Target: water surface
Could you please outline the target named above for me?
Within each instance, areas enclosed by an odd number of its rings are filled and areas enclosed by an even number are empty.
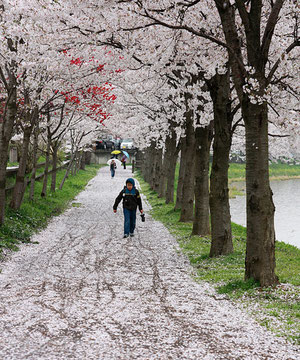
[[[276,239],[293,245],[300,248],[300,179],[290,179],[292,180],[271,181],[271,186],[273,193],[273,200],[276,208],[275,217],[275,225]],[[246,226],[246,196],[237,196],[236,198],[230,200],[231,214],[232,221],[241,225]],[[245,187],[245,183],[238,183],[239,187]]]

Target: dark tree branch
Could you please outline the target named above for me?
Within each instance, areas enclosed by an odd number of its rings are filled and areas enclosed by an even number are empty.
[[[239,102],[231,112],[231,113],[232,119],[240,108],[241,106],[241,105]]]
[[[57,126],[51,133],[51,137],[57,132],[61,125],[63,121],[63,116],[64,112],[65,102],[64,102],[61,108],[60,118],[59,122]]]
[[[275,108],[270,102],[267,102],[267,103],[276,114],[278,117],[280,115]]]
[[[202,1],[200,0],[193,0],[195,1],[180,2],[177,4],[188,8],[196,5]]]
[[[178,30],[185,30],[195,35],[209,40],[223,47],[232,51],[230,47],[227,44],[220,40],[206,33],[204,29],[200,29],[200,31],[198,31],[186,25],[176,25],[170,24],[156,18],[151,15],[145,10],[146,15],[142,15],[145,17],[150,19],[154,21],[155,23],[151,24],[163,26],[171,29]]]
[[[235,2],[237,7],[245,29],[246,34],[249,34],[251,30],[250,25],[249,19],[249,15],[246,10],[245,6],[245,2],[242,0],[236,0]]]
[[[244,120],[243,119],[242,116],[238,121],[237,120],[233,126],[232,125],[231,134],[233,134],[235,132],[236,128],[240,126],[240,127],[244,127],[244,125],[240,123]]]
[[[279,58],[276,62],[273,67],[269,73],[269,74],[266,80],[266,85],[267,85],[271,82],[272,78],[278,67],[281,61],[281,58]],[[296,39],[285,51],[286,55],[287,54],[292,51],[295,47],[300,46],[300,39]]]
[[[290,135],[288,134],[282,135],[278,134],[274,134],[268,133],[268,136],[273,137],[281,138],[290,137]]]
[[[8,93],[9,91],[9,87],[4,74],[1,66],[0,69],[0,74],[1,80],[3,83],[7,91]]]
[[[265,59],[265,63],[268,56],[269,50],[274,30],[278,20],[278,16],[283,5],[284,1],[285,0],[276,0],[276,1],[269,16],[262,40],[261,49],[261,53],[262,57]]]

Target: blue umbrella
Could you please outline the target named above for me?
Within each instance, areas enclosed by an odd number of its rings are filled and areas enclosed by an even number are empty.
[[[130,157],[128,153],[129,152],[127,152],[123,150],[122,151],[127,158],[129,159]]]

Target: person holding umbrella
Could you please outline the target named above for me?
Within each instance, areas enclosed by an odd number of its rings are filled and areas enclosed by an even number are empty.
[[[110,161],[110,166],[111,178],[114,178],[115,175],[115,171],[117,167],[115,162],[116,161],[112,159],[111,163]]]
[[[121,161],[123,165],[124,169],[126,169],[126,164],[127,158],[125,154],[124,153],[121,159]]]
[[[110,169],[112,179],[115,175],[115,170],[118,168],[116,167],[121,165],[121,164],[120,160],[113,158],[112,158],[108,160],[107,163],[108,164]]]
[[[113,158],[118,159],[118,155],[122,152],[118,150],[115,150],[110,153],[113,155]]]
[[[121,161],[123,165],[124,169],[126,169],[126,162],[128,158],[129,160],[129,156],[128,152],[127,152],[123,150],[122,149],[123,155]]]

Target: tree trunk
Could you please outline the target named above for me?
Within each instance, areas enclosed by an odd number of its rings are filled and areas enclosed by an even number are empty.
[[[214,131],[213,154],[213,160],[210,181],[210,196],[209,200],[210,204],[211,220],[211,240],[210,257],[229,254],[233,251],[229,198],[228,179],[229,158],[232,136],[232,117],[230,103],[230,82],[229,73],[222,75],[215,75],[211,82],[210,91],[214,109]]]
[[[86,151],[85,154],[85,163],[86,165],[90,165],[91,163],[91,155],[92,155],[91,151]]]
[[[156,144],[152,143],[148,150],[147,159],[148,157],[147,163],[147,167],[146,172],[148,181],[147,179],[147,181],[152,189],[154,189],[154,182],[153,184],[154,177],[153,175],[155,171],[155,145]]]
[[[141,164],[141,170],[143,177],[146,182],[148,182],[149,178],[147,178],[147,170],[149,167],[149,156],[148,152],[149,148],[146,148],[145,151],[143,159],[143,162]]]
[[[30,139],[31,134],[32,130],[32,126],[24,128],[24,135],[23,140],[21,157],[20,159],[18,171],[16,177],[16,181],[13,192],[12,197],[10,204],[10,207],[15,210],[16,210],[20,209],[27,183],[25,180],[26,166],[28,154]]]
[[[174,186],[175,180],[175,176],[177,161],[177,155],[175,158],[175,156],[170,159],[167,176],[167,186],[165,196],[166,200],[166,204],[173,203],[174,203],[174,191],[175,187]]]
[[[75,153],[77,152],[74,152],[71,157],[70,161],[65,174],[63,179],[62,179],[61,183],[59,187],[60,190],[62,190],[64,183],[68,176],[73,165],[73,164],[75,157]]]
[[[12,134],[13,127],[15,123],[16,114],[17,110],[16,101],[17,92],[16,91],[16,87],[13,85],[11,90],[8,96],[6,113],[4,118],[0,117],[0,225],[4,224],[5,214],[5,210],[6,196],[5,192],[6,182],[6,171],[8,159],[8,154],[9,144]]]
[[[51,182],[51,192],[55,192],[56,188],[57,167],[58,157],[58,145],[56,142],[53,146],[52,161],[52,165]]]
[[[179,174],[177,186],[176,199],[175,210],[180,209],[181,209],[182,201],[182,194],[184,178],[186,163],[188,154],[186,150],[186,139],[182,137],[181,141],[182,147],[181,145],[180,163]]]
[[[192,234],[204,236],[210,234],[209,217],[209,161],[210,151],[212,136],[212,125],[209,125],[205,127],[198,127],[195,132],[196,143],[195,160],[195,185],[194,189],[195,197],[195,215],[194,217]]]
[[[182,192],[181,211],[180,222],[186,222],[193,221],[194,205],[194,192],[195,170],[195,133],[193,123],[193,111],[188,109],[186,113],[186,156],[186,160],[184,178]]]
[[[77,151],[74,151],[74,157],[71,169],[71,175],[74,176],[75,174],[76,165],[77,161]]]
[[[34,197],[35,180],[37,167],[37,160],[38,144],[39,126],[38,120],[37,122],[34,131],[33,151],[33,166],[31,176],[30,192],[29,197],[30,200],[33,201]]]
[[[85,163],[86,155],[85,157],[86,152],[84,151],[82,151],[81,155],[80,164],[80,168],[81,170],[85,170]]]
[[[172,135],[170,141],[170,152],[171,154],[167,170],[167,178],[166,199],[166,204],[175,202],[174,201],[174,188],[175,174],[178,156],[179,151],[180,147],[179,143],[176,147],[176,134],[173,130]]]
[[[80,168],[81,158],[81,154],[78,150],[77,152],[76,155],[75,167],[74,171],[74,175],[76,175]]]
[[[165,150],[163,156],[162,164],[161,173],[160,183],[158,189],[158,197],[161,198],[165,197],[166,191],[167,174],[170,156],[168,145],[169,137],[166,138]]]
[[[47,193],[48,175],[49,166],[50,160],[50,155],[51,139],[50,128],[48,128],[47,144],[46,153],[45,166],[44,170],[43,185],[41,195],[41,197],[46,197]]]
[[[135,166],[135,170],[139,170],[144,177],[144,172],[145,154],[143,150],[143,152],[139,150],[138,150],[135,155],[133,159],[131,160],[135,160],[134,162]]]
[[[150,184],[150,176],[151,172],[150,170],[152,165],[151,165],[152,163],[150,159],[151,149],[151,147],[148,147],[145,151],[143,160],[142,165],[142,173],[144,178],[146,182]]]
[[[162,169],[162,149],[156,149],[155,152],[154,172],[153,175],[153,189],[157,192],[158,192],[161,185]]]
[[[271,12],[266,14],[267,36],[262,39],[261,34],[261,13],[251,9],[248,13],[241,1],[229,6],[228,1],[225,5],[221,0],[214,0],[220,16],[225,37],[229,49],[228,54],[235,87],[241,106],[246,129],[246,182],[247,204],[247,238],[245,279],[251,278],[260,281],[261,286],[270,286],[278,283],[278,279],[275,273],[275,242],[274,215],[275,209],[272,198],[272,193],[269,182],[268,161],[268,116],[266,104],[252,104],[244,90],[243,85],[248,81],[242,64],[246,64],[254,68],[253,78],[259,83],[259,90],[252,95],[263,96],[267,85],[265,73],[269,49],[277,20],[284,1],[277,1]],[[240,39],[236,25],[236,6],[240,14],[242,13],[241,19],[245,30],[247,55],[242,51]],[[257,2],[257,9],[258,11],[261,2]]]
[[[275,274],[275,240],[274,219],[275,207],[272,198],[272,193],[269,181],[268,146],[268,125],[267,104],[262,105],[254,104],[245,101],[242,105],[242,110],[246,128],[246,173],[247,229],[246,262],[245,279],[253,278],[260,282],[261,286],[269,286],[278,283],[278,278]]]
[[[4,126],[3,123],[0,123],[0,133],[1,131],[0,140],[0,224],[1,226],[4,222],[5,214],[5,207],[6,197],[5,193],[6,183],[6,171],[8,159],[8,153],[9,143],[8,138],[9,140],[10,136],[4,136],[2,127]]]

